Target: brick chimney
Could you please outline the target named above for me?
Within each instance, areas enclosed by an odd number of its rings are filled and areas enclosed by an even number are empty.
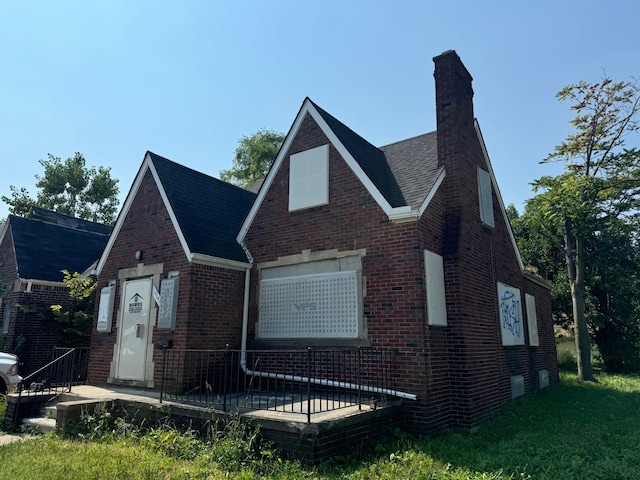
[[[454,50],[449,50],[433,58],[435,65],[434,78],[435,76],[436,98],[437,132],[439,164],[447,166],[452,159],[448,157],[452,154],[461,154],[462,143],[473,133],[474,127],[473,97],[472,78],[460,58]]]
[[[465,218],[477,217],[477,187],[476,172],[479,148],[474,126],[472,78],[455,51],[449,50],[432,59],[436,65],[434,73],[436,93],[437,137],[438,164],[445,167],[446,175],[443,187],[445,198],[445,235],[443,241],[443,253],[446,258],[457,258],[461,239],[461,227]]]

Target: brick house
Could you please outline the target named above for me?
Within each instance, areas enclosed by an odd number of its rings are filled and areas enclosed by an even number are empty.
[[[549,285],[524,269],[473,110],[472,78],[453,50],[435,58],[437,131],[376,148],[310,100],[303,103],[277,157],[257,196],[148,152],[139,171],[97,267],[102,294],[92,337],[89,380],[158,388],[160,351],[153,348],[156,341],[172,339],[174,350],[235,348],[290,349],[309,346],[320,349],[347,349],[362,347],[396,351],[396,394],[407,399],[407,427],[420,434],[444,427],[467,427],[477,423],[508,400],[558,382]]]
[[[264,183],[237,237],[252,258],[247,325],[250,345],[265,348],[310,345],[321,348],[365,346],[399,351],[397,390],[416,400],[408,401],[408,428],[421,433],[444,427],[468,427],[481,421],[507,400],[558,382],[549,284],[524,270],[473,109],[472,78],[454,50],[435,57],[437,131],[377,148],[307,98],[304,102]]]
[[[158,340],[172,340],[175,352],[190,349],[221,349],[227,344],[239,348],[242,322],[244,273],[249,266],[245,253],[235,239],[239,227],[255,198],[255,194],[178,164],[151,152],[147,152],[115,224],[113,232],[97,264],[100,298],[92,336],[88,381],[95,384],[111,383],[153,388],[159,385],[161,351],[153,347]]]
[[[61,270],[65,269],[71,272],[84,272],[97,260],[107,241],[111,227],[34,207],[29,218],[10,215],[0,231],[0,285],[4,286],[4,294],[1,299],[0,316],[2,320],[3,350],[18,353],[22,364],[20,368],[23,375],[34,371],[52,360],[54,347],[67,344],[54,318],[50,315],[40,315],[38,311],[47,311],[52,304],[69,305],[69,295]],[[79,342],[88,347],[90,338],[88,330],[86,340]]]

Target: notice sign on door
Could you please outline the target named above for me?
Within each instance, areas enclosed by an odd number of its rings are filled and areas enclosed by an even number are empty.
[[[131,314],[138,314],[142,313],[143,309],[143,305],[142,301],[143,299],[140,295],[136,293],[129,301],[128,308],[128,312]]]

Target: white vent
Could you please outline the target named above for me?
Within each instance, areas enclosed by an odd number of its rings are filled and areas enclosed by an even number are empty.
[[[358,338],[361,317],[360,298],[360,274],[356,271],[346,271],[282,278],[278,278],[262,280],[260,284],[259,318],[258,337],[263,338]]]
[[[511,390],[512,398],[516,398],[525,395],[525,388],[524,379],[522,375],[511,376]]]
[[[545,388],[549,386],[549,379],[548,370],[540,370],[539,373],[539,388],[541,389]]]

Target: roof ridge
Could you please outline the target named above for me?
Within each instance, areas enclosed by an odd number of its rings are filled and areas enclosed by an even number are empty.
[[[245,191],[255,195],[255,194],[243,188],[215,177],[215,176],[208,174],[192,168],[185,165],[162,156],[155,153],[150,150],[146,152],[152,156],[152,160],[159,159],[170,163],[178,167],[189,171],[220,183],[226,186],[232,187],[241,191]]]
[[[437,130],[433,130],[422,134],[420,134],[400,140],[387,144],[383,145],[377,148],[381,149],[411,140],[428,135],[437,133]]]

